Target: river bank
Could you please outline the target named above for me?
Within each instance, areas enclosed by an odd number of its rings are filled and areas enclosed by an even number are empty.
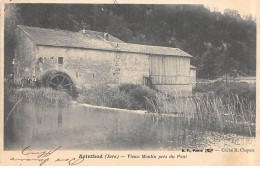
[[[101,110],[107,110],[121,112],[137,114],[141,114],[143,115],[148,114],[156,116],[164,116],[179,117],[183,117],[184,115],[180,113],[170,114],[160,114],[152,112],[150,112],[146,110],[130,110],[126,109],[114,108],[102,106],[98,106],[94,105],[86,104],[79,103],[75,101],[73,101],[70,103],[75,105],[82,106],[89,108],[93,108]]]
[[[108,110],[117,111],[129,113],[145,114],[149,113],[148,111],[142,110],[130,110],[126,109],[114,108],[102,106],[98,106],[94,105],[86,104],[79,103],[75,101],[70,102],[75,105],[78,105],[90,108],[94,108],[102,110]]]

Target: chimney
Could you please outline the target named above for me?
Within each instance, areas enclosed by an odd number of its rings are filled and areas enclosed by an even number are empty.
[[[83,25],[83,29],[81,30],[84,35],[86,32],[86,28],[85,30],[86,25],[84,23]]]
[[[106,31],[104,34],[104,39],[108,41],[108,33]]]
[[[119,44],[117,44],[116,47],[117,50],[121,49],[119,48]]]

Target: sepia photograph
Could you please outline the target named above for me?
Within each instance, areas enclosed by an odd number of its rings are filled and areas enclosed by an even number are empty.
[[[2,45],[4,61],[3,66],[3,105],[3,148],[3,152],[22,151],[23,155],[40,153],[31,151],[49,150],[54,153],[59,150],[82,151],[90,151],[88,155],[79,152],[78,159],[111,157],[97,154],[91,155],[91,151],[140,151],[194,153],[230,153],[242,153],[246,155],[256,152],[256,48],[257,35],[256,30],[256,11],[246,7],[242,10],[231,5],[197,4],[125,4],[115,1],[106,4],[79,3],[2,3],[2,32],[4,44]],[[154,154],[141,155],[127,154],[116,158],[129,159],[159,158]],[[188,158],[184,154],[174,158]]]

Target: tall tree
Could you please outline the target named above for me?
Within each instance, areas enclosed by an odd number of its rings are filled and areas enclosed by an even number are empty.
[[[6,77],[9,74],[13,74],[13,68],[12,61],[14,58],[14,51],[16,44],[15,34],[16,24],[17,26],[20,22],[20,9],[18,5],[14,4],[5,4],[5,11],[4,15],[5,19],[4,38],[4,56],[5,54],[4,65],[5,70],[4,73]]]

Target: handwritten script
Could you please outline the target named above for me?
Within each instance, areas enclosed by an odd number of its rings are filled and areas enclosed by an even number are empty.
[[[26,162],[36,162],[41,166],[51,161],[57,163],[62,163],[59,165],[71,165],[69,166],[77,165],[83,162],[84,160],[84,158],[59,158],[55,157],[54,159],[53,154],[58,150],[61,149],[61,146],[58,147],[50,150],[36,151],[29,149],[32,147],[28,146],[22,150],[21,153],[21,157],[17,158],[13,157],[9,160],[13,161],[17,161],[20,162],[20,165],[26,165]],[[52,156],[53,158],[51,158]]]

